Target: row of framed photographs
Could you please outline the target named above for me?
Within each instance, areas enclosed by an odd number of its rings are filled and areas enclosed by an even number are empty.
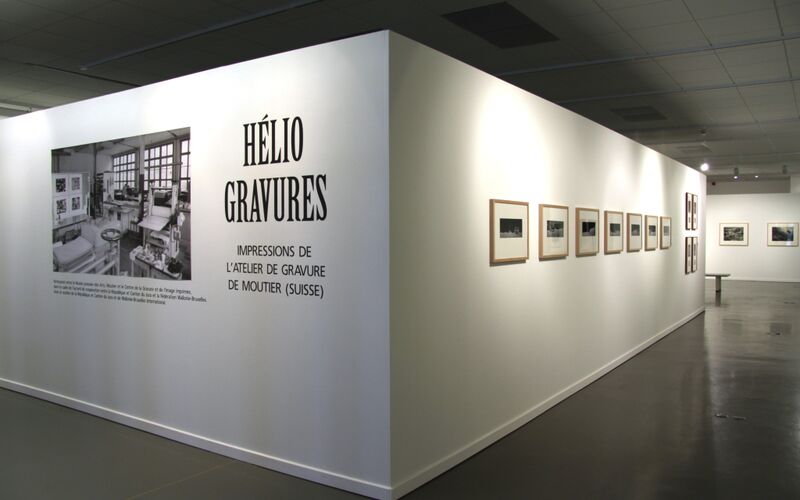
[[[767,223],[767,246],[778,246],[782,247],[793,246],[798,246],[798,227],[800,223],[796,222],[778,222],[774,223]],[[719,224],[719,245],[724,246],[749,246],[749,223],[743,222],[724,222]]]
[[[603,214],[604,254],[622,253],[625,239],[628,252],[647,251],[671,248],[672,221],[670,217],[606,210]],[[490,264],[524,262],[529,258],[529,206],[528,202],[490,199]],[[538,255],[540,260],[564,258],[569,255],[569,207],[561,205],[539,204],[539,216]],[[595,255],[600,252],[600,209],[575,207],[575,255],[580,257]],[[623,238],[623,229],[627,236]]]

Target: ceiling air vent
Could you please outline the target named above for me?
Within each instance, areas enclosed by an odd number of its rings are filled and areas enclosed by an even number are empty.
[[[554,35],[536,23],[512,6],[505,2],[492,4],[445,14],[444,18],[500,48],[510,48],[530,45],[559,40]]]
[[[638,106],[636,107],[615,108],[610,110],[619,116],[624,120],[630,122],[660,121],[668,119],[657,110],[651,106]]]

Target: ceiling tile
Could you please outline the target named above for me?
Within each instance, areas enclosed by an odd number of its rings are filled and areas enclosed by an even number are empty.
[[[712,121],[712,124],[720,125],[729,124],[738,124],[751,122],[755,120],[747,108],[741,107],[737,108],[727,108],[709,109],[705,111]]]
[[[538,73],[508,78],[511,82],[545,98],[558,101],[567,101],[574,98],[615,96],[636,93],[645,91],[676,90],[677,87],[670,77],[656,64],[651,61],[641,61],[632,63],[608,65],[600,65],[569,69],[555,72]]]
[[[698,20],[699,25],[712,43],[724,43],[736,41],[750,40],[780,35],[780,29],[774,9],[771,8],[752,12],[715,17]]]
[[[165,17],[154,13],[152,11],[135,7],[135,6],[119,2],[113,2],[100,5],[96,8],[82,12],[76,17],[112,26],[119,26],[131,30],[149,30],[156,26],[175,21],[174,19]]]
[[[589,60],[622,57],[626,57],[634,55],[642,55],[646,53],[627,32],[616,32],[594,37],[583,37],[579,39],[571,39],[567,41],[573,46]]]
[[[596,3],[604,9],[608,10],[615,9],[638,6],[655,3],[662,1],[663,0],[596,0]]]
[[[0,42],[12,40],[16,37],[31,32],[34,28],[27,26],[19,25],[0,20]]]
[[[796,134],[788,134],[784,135],[779,135],[769,136],[768,138],[775,152],[780,153],[796,152],[800,150],[800,145]]]
[[[747,114],[748,111],[744,101],[734,87],[729,89],[717,89],[713,90],[684,92],[676,95],[684,107],[689,107],[700,110],[711,115],[712,112],[721,111],[733,111]],[[745,122],[752,122],[752,117],[748,114]]]
[[[0,20],[13,24],[39,28],[65,18],[67,14],[34,5],[18,0],[3,0],[0,10]]]
[[[123,26],[114,26],[107,23],[91,21],[76,17],[70,17],[47,26],[43,31],[51,34],[89,42],[94,45],[105,45],[109,44],[120,45],[119,39],[128,37],[136,31]]]
[[[732,78],[738,83],[761,81],[784,78],[789,78],[789,69],[782,43],[776,43],[760,44],[716,51]]]
[[[656,26],[692,21],[692,16],[680,0],[669,0],[664,1],[608,11],[611,16],[626,30],[633,30]]]
[[[65,55],[74,53],[89,49],[92,45],[90,43],[58,35],[51,34],[43,31],[34,31],[15,38],[13,42],[16,45],[38,50],[45,52],[49,51],[54,55]]]
[[[39,107],[44,108],[53,107],[73,102],[73,99],[62,96],[54,95],[44,92],[32,92],[19,96],[18,99],[20,99],[24,102],[34,107]]]
[[[26,3],[54,11],[73,15],[96,7],[109,2],[113,0],[35,0],[22,0]]]
[[[783,29],[784,33],[795,33],[800,32],[800,3],[796,3],[787,5],[778,8],[778,12],[781,25]]]
[[[567,42],[554,42],[544,45],[536,45],[528,47],[520,47],[517,52],[522,67],[540,68],[555,65],[575,63],[584,60],[583,56]]]
[[[772,8],[773,4],[773,0],[685,0],[686,5],[696,19],[701,19],[746,13],[758,10],[763,10]]]
[[[782,42],[776,42],[772,43],[765,43],[727,49],[721,49],[716,51],[721,61],[728,67],[732,66],[756,64],[765,61],[777,61],[785,59],[785,55]]]
[[[733,83],[726,70],[721,69],[705,69],[689,71],[671,71],[669,73],[677,84],[684,88],[711,87],[721,85],[727,85]]]
[[[615,33],[623,30],[606,12],[594,12],[578,16],[573,16],[568,18],[567,23],[571,29],[581,35],[602,35],[610,33]]]
[[[602,10],[594,0],[573,0],[569,1],[559,0],[538,0],[542,3],[545,4],[556,13],[567,17],[595,12]],[[435,4],[439,2],[431,2]]]
[[[689,22],[678,23],[633,30],[629,30],[629,34],[648,52],[658,52],[679,49],[704,47],[709,46],[708,42],[705,36],[698,26],[693,20]]]
[[[70,102],[88,99],[97,96],[97,92],[76,87],[62,85],[58,86],[54,86],[47,89],[47,93],[53,95],[66,97],[70,99]]]
[[[791,83],[782,83],[741,87],[739,90],[747,105],[752,107],[770,105],[781,105],[787,107],[794,107],[794,101],[793,88]]]
[[[32,63],[43,64],[55,58],[57,55],[50,51],[41,50],[8,42],[4,42],[0,44],[0,58],[21,63]]]
[[[789,71],[786,61],[766,61],[756,64],[736,66],[728,66],[727,69],[731,77],[738,84],[742,84],[777,80],[789,78]]]
[[[789,119],[794,118],[798,118],[798,114],[794,107],[795,106],[789,107],[778,105],[773,106],[751,106],[750,110],[753,116],[759,121],[768,121]]]
[[[724,67],[720,62],[718,58],[715,54],[708,52],[703,52],[691,54],[669,56],[657,58],[657,62],[668,72],[682,72],[699,70],[718,69],[722,70]]]

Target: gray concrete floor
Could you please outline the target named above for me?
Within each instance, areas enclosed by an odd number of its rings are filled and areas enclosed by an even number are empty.
[[[706,313],[514,433],[405,497],[409,500],[433,499],[606,498],[623,499],[800,498],[800,284],[724,282],[722,298],[715,297],[713,281],[706,281]],[[10,391],[0,390],[0,499],[92,499],[96,498],[179,499],[343,499],[357,496],[216,455]]]

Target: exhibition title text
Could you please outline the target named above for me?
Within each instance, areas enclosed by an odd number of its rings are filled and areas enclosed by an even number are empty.
[[[225,185],[225,217],[228,222],[304,222],[325,220],[327,216],[327,205],[325,197],[327,183],[326,174],[310,174],[312,175],[262,177],[246,180],[228,181]],[[299,116],[270,119],[267,113],[260,121],[243,124],[243,167],[277,166],[301,162],[304,148],[304,134],[303,121]]]

